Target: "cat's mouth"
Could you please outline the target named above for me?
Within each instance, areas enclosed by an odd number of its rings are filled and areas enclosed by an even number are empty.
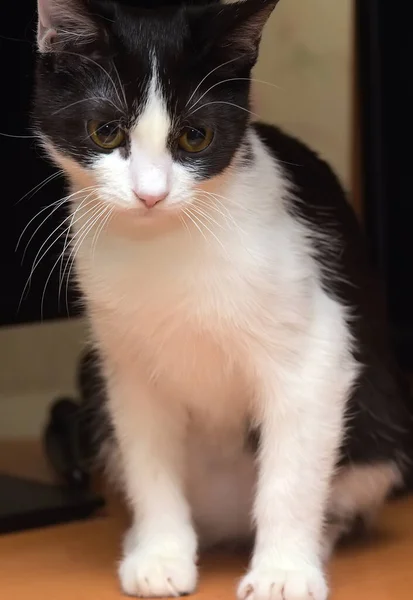
[[[183,208],[183,203],[180,202],[171,204],[166,201],[160,201],[153,205],[149,206],[142,202],[138,202],[133,206],[117,206],[116,211],[121,217],[141,220],[155,220],[164,217],[176,216],[182,212]]]
[[[165,223],[180,220],[185,212],[184,204],[180,202],[179,203],[169,204],[166,202],[159,202],[154,205],[149,207],[143,203],[138,203],[134,206],[117,206],[114,212],[119,223],[125,223],[134,227],[145,226],[154,226],[161,223]]]
[[[176,206],[156,206],[150,209],[142,207],[117,207],[113,210],[111,219],[105,228],[114,232],[118,235],[129,238],[134,239],[138,236],[139,238],[148,236],[150,238],[161,236],[180,227],[185,228],[185,222],[186,218],[180,207]]]

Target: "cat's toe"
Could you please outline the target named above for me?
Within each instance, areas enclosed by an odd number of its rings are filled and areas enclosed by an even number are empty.
[[[296,569],[286,570],[285,569],[254,568],[242,579],[238,589],[238,600],[327,600],[328,596],[328,589],[322,572],[316,568],[305,565]]]
[[[191,593],[195,590],[197,581],[197,570],[193,558],[175,554],[158,554],[154,553],[148,554],[139,550],[130,553],[122,560],[119,570],[119,576],[122,588],[125,593],[131,596],[148,598],[152,597],[176,597]]]

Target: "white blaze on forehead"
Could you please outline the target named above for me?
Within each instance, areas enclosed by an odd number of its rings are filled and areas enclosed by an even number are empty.
[[[160,194],[168,192],[172,159],[167,148],[167,143],[171,125],[171,121],[160,84],[155,59],[153,63],[151,82],[148,87],[147,98],[145,105],[139,116],[135,126],[131,133],[131,176],[134,188],[137,193],[150,194]]]
[[[154,61],[151,80],[148,89],[146,104],[139,117],[132,133],[132,140],[135,140],[146,149],[153,154],[160,154],[166,151],[167,140],[171,126],[171,120],[167,110],[166,104],[160,84],[157,69],[156,62]]]

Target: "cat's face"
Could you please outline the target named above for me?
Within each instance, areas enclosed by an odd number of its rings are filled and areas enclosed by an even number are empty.
[[[233,163],[248,159],[248,146],[245,137],[249,119],[249,76],[256,59],[261,30],[277,0],[248,0],[242,4],[221,6],[214,2],[200,6],[193,0],[187,7],[164,7],[151,10],[141,7],[155,3],[135,2],[141,8],[131,8],[107,0],[39,0],[39,58],[35,104],[35,120],[45,145],[53,159],[63,166],[76,188],[90,188],[97,199],[131,215],[145,217],[176,213],[200,197],[208,198],[208,192],[216,190],[219,180]]]

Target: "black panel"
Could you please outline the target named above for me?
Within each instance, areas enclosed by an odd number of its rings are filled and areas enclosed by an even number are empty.
[[[32,196],[19,200],[33,188],[56,171],[42,158],[40,149],[36,147],[33,139],[7,137],[0,135],[1,198],[0,269],[0,325],[34,321],[67,316],[65,290],[58,301],[59,267],[56,267],[47,286],[42,309],[42,294],[50,272],[62,248],[63,235],[59,243],[53,245],[43,258],[34,274],[31,286],[19,310],[19,302],[37,252],[48,237],[62,221],[65,215],[62,210],[56,211],[39,230],[29,246],[22,266],[23,251],[32,234],[44,218],[51,213],[51,208],[44,211],[29,227],[17,252],[15,250],[18,239],[26,225],[42,208],[50,205],[63,196],[65,187],[62,178],[50,182]],[[36,0],[21,0],[2,4],[0,28],[0,61],[1,85],[0,104],[1,110],[0,133],[18,136],[30,135],[30,111],[35,53],[34,44],[36,21]],[[56,234],[43,247],[39,258],[54,239]],[[74,298],[70,295],[69,306]]]
[[[373,257],[384,278],[386,288],[388,309],[395,346],[401,363],[408,368],[413,366],[413,206],[411,179],[413,170],[412,159],[412,115],[413,95],[410,73],[413,56],[408,5],[387,0],[361,0],[355,3],[358,29],[359,81],[362,98],[362,119],[364,191],[366,212],[366,227]]]
[[[103,500],[87,490],[78,490],[35,482],[0,474],[0,534],[48,526],[71,521],[88,518],[104,505]]]

